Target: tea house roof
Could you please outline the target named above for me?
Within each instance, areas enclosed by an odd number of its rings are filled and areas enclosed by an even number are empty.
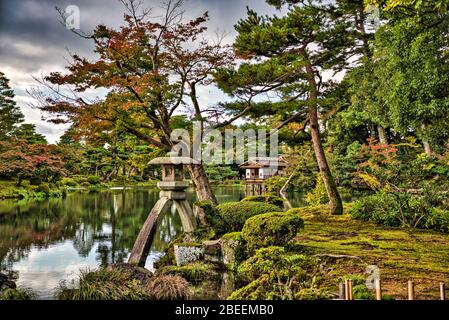
[[[245,162],[240,165],[241,168],[248,169],[266,168],[271,167],[286,167],[288,163],[285,159],[281,157],[277,158],[269,157],[254,157]]]

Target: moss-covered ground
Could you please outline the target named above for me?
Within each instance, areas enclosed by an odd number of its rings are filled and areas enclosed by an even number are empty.
[[[407,281],[412,279],[415,283],[416,299],[434,299],[439,297],[439,282],[449,283],[449,235],[431,231],[411,230],[400,228],[390,228],[352,219],[349,215],[335,216],[328,216],[324,207],[319,208],[312,208],[296,209],[304,220],[305,226],[294,240],[295,244],[304,250],[311,253],[330,257],[343,255],[356,257],[340,258],[334,259],[334,266],[330,271],[334,279],[350,274],[363,274],[369,264],[379,266],[383,285],[383,293],[392,296],[396,299],[405,299],[407,295]],[[330,267],[328,262],[325,267]]]

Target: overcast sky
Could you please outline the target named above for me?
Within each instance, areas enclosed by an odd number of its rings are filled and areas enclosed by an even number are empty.
[[[11,80],[11,84],[16,94],[16,100],[25,115],[27,122],[35,123],[38,131],[46,136],[50,143],[54,143],[64,131],[66,126],[50,124],[42,120],[42,116],[38,110],[31,108],[32,99],[25,90],[37,85],[32,76],[39,77],[53,71],[62,71],[67,62],[68,50],[87,57],[92,57],[92,43],[75,35],[64,27],[59,21],[59,15],[54,7],[66,8],[71,5],[76,5],[80,10],[80,28],[84,31],[89,31],[99,24],[114,26],[120,25],[124,13],[122,4],[117,0],[0,0],[0,69]],[[211,36],[217,31],[229,32],[228,41],[232,41],[235,36],[233,25],[241,18],[246,17],[246,5],[262,14],[270,14],[276,11],[266,4],[264,0],[185,0],[186,18],[193,18],[209,10],[210,18],[208,26]],[[225,98],[220,92],[211,88],[207,88],[200,95],[201,101],[205,106]],[[161,3],[159,0],[146,0],[147,6],[155,8],[156,15]]]

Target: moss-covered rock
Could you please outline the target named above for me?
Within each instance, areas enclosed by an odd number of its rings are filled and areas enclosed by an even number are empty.
[[[158,274],[173,275],[178,275],[184,278],[191,283],[196,285],[207,279],[218,277],[218,273],[216,271],[214,266],[210,264],[200,262],[196,262],[182,266],[167,266],[162,268],[158,270]]]
[[[256,196],[251,196],[247,197],[240,201],[245,202],[249,201],[252,202],[260,202],[267,203],[275,205],[281,209],[285,208],[284,207],[284,201],[282,198],[272,195],[260,195]]]
[[[257,202],[246,201],[244,202],[231,202],[222,204],[216,207],[219,213],[222,218],[224,223],[222,228],[226,232],[230,232],[241,231],[241,230],[247,219],[260,214],[271,212],[279,211],[278,207],[272,204]]]
[[[250,218],[246,221],[242,231],[242,237],[247,243],[248,250],[251,252],[259,248],[271,246],[275,246],[284,245],[294,237],[295,237],[300,230],[304,225],[303,221],[297,214],[291,213],[273,212],[259,215]]]
[[[220,239],[221,243],[222,251],[222,256],[223,262],[228,269],[233,270],[237,267],[239,263],[240,263],[247,258],[246,249],[246,243],[243,239],[241,232],[235,232],[226,234]]]

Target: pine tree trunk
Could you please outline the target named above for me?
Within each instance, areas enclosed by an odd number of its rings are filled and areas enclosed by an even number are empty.
[[[379,126],[377,127],[378,131],[379,141],[381,144],[388,144],[388,141],[385,129],[381,126]]]
[[[218,202],[213,191],[208,178],[205,172],[203,165],[187,165],[191,178],[196,186],[196,190],[197,196],[199,201],[210,201],[214,205],[218,205]]]
[[[337,188],[336,184],[329,167],[322,144],[319,125],[317,107],[310,107],[309,112],[309,118],[311,130],[312,144],[323,182],[328,196],[330,209],[330,213],[334,215],[339,215],[343,214],[343,208],[342,201]],[[310,86],[309,97],[309,101],[313,102],[316,106],[319,93],[318,90],[318,85],[315,78],[315,73],[310,61],[306,60],[305,68],[308,76],[308,82]],[[302,51],[303,55],[307,57],[306,51]]]
[[[320,133],[319,129],[318,114],[316,108],[311,108],[309,112],[309,117],[310,121],[312,142],[317,162],[319,167],[320,173],[324,183],[329,201],[330,210],[331,214],[335,215],[339,215],[343,214],[343,210],[342,201],[338,191],[327,161],[321,141]]]

